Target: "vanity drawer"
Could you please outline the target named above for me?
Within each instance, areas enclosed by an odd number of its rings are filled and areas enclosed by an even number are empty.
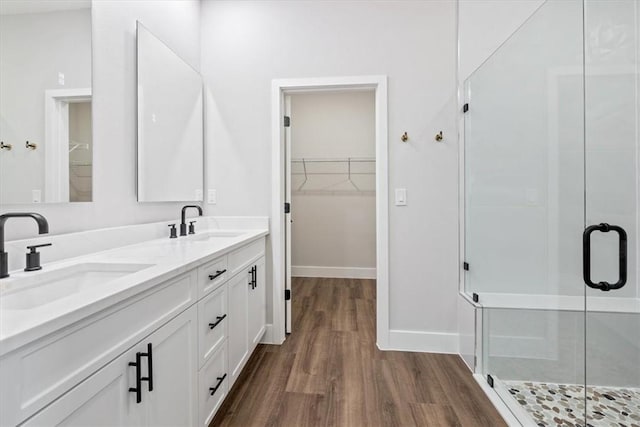
[[[230,273],[229,277],[233,276],[247,266],[253,261],[264,255],[265,251],[265,239],[262,238],[249,244],[232,252],[228,256],[228,268]]]
[[[153,330],[174,317],[195,302],[195,272],[191,272],[157,286],[141,295],[120,303],[114,308],[105,310],[61,331],[5,356],[0,362],[0,376],[3,380],[0,385],[0,425],[15,425],[33,414],[121,354]]]
[[[199,423],[200,427],[207,427],[226,396],[228,391],[229,378],[227,374],[226,347],[226,340],[222,344],[207,363],[201,370],[199,374],[198,394],[199,404]]]
[[[223,256],[212,261],[198,268],[198,292],[200,298],[218,287],[225,282],[230,275],[227,269],[227,256]]]
[[[227,327],[228,323],[227,314],[227,286],[223,285],[207,296],[198,303],[198,322],[199,338],[198,342],[199,350],[199,366],[202,366],[205,362],[214,352],[227,337]]]

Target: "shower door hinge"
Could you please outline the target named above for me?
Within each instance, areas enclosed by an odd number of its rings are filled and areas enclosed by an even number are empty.
[[[491,388],[494,388],[494,380],[492,376],[491,375],[487,375],[487,382]]]
[[[290,127],[290,117],[288,116],[284,116],[284,127]]]
[[[469,104],[467,103],[466,102],[463,106],[463,113],[464,113],[468,112],[469,108]]]
[[[285,301],[291,300],[291,290],[287,289],[285,291]]]
[[[465,271],[469,271],[469,263],[465,262],[463,262],[463,268]]]

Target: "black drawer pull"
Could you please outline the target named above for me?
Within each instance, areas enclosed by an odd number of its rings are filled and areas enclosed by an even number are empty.
[[[225,378],[226,378],[227,374],[225,374],[221,377],[217,377],[218,382],[217,383],[214,387],[210,387],[209,389],[211,397],[212,396],[213,396],[217,390],[218,390]]]
[[[212,280],[214,280],[223,274],[228,270],[224,269],[222,270],[217,270],[215,274],[213,274],[209,275],[209,279]]]
[[[210,329],[213,329],[224,320],[227,316],[227,314],[222,315],[224,316],[218,316],[217,315],[216,320],[214,323],[210,323],[208,324]]]
[[[136,387],[130,387],[128,392],[136,392],[136,403],[141,403],[141,394],[142,390],[141,383],[142,380],[140,366],[141,360],[141,353],[137,351],[136,356],[136,362],[129,362],[129,366],[136,366]]]
[[[152,344],[148,342],[147,347],[147,353],[138,353],[143,357],[147,357],[148,373],[148,377],[141,377],[141,381],[148,381],[148,390],[153,392],[153,373],[152,348]]]

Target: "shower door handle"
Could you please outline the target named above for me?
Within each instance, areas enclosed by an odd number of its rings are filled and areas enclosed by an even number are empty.
[[[604,291],[619,289],[625,285],[627,280],[627,234],[622,227],[615,225],[610,225],[606,223],[602,223],[597,225],[592,225],[586,228],[583,234],[583,278],[587,286]],[[617,282],[613,284],[603,281],[595,284],[591,279],[591,268],[590,239],[591,235],[594,231],[607,232],[614,231],[618,233],[619,237],[619,278]]]

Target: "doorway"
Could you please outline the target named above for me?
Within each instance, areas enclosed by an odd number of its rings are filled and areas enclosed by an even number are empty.
[[[324,183],[321,192],[329,189],[335,193],[342,191],[355,191],[360,187],[367,188],[362,180],[368,170],[374,178],[369,187],[375,196],[375,269],[366,270],[374,273],[376,281],[376,341],[379,348],[386,348],[388,341],[388,208],[387,100],[386,76],[274,80],[272,87],[273,156],[272,160],[273,180],[272,186],[273,196],[271,234],[273,257],[273,322],[268,342],[281,343],[285,340],[286,332],[292,330],[291,317],[291,278],[292,274],[291,239],[291,214],[292,188],[297,191],[316,190]],[[331,158],[315,158],[315,160],[330,160],[322,166],[329,169],[326,175],[315,174],[314,187],[309,187],[311,167],[304,157],[292,157],[292,152],[286,149],[287,140],[291,141],[291,97],[316,93],[344,93],[348,91],[373,94],[375,116],[374,123],[374,156],[351,157],[347,155]],[[336,172],[342,168],[341,173],[328,175],[331,171]],[[318,168],[322,162],[315,162]]]
[[[287,94],[285,98],[286,115],[285,148],[287,152],[285,190],[290,206],[289,221],[285,230],[286,240],[287,289],[291,289],[291,299],[296,298],[299,288],[311,286],[309,292],[320,291],[332,294],[339,291],[336,287],[351,287],[354,292],[371,284],[360,283],[356,281],[330,279],[375,279],[376,254],[375,195],[375,92],[369,88],[319,91]],[[292,301],[292,309],[286,311],[286,330],[289,334],[295,326],[293,320],[295,315]]]

